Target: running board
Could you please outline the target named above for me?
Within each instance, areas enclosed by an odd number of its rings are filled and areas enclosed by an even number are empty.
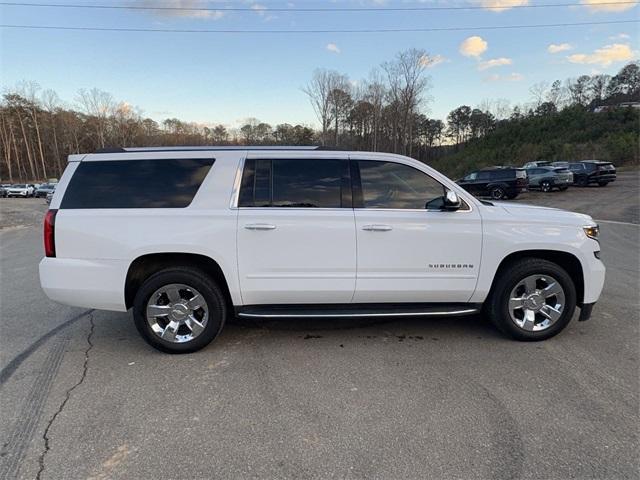
[[[257,305],[236,307],[236,315],[243,318],[326,318],[371,317],[408,317],[431,316],[458,316],[475,314],[480,312],[481,304],[464,303],[446,304],[442,303],[420,304],[412,303],[408,304],[356,304],[334,305],[303,305],[299,304],[289,305]]]

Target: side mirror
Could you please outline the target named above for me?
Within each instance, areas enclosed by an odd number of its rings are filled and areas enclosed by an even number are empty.
[[[451,211],[455,211],[461,208],[461,201],[457,194],[452,190],[447,189],[444,198],[444,210]]]

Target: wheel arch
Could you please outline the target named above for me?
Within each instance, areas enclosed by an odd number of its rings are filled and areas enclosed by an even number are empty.
[[[133,260],[128,268],[125,283],[125,304],[127,309],[131,308],[138,290],[146,278],[163,269],[174,267],[190,267],[199,269],[208,275],[218,283],[224,294],[230,308],[232,308],[234,304],[227,279],[219,263],[210,257],[205,255],[193,253],[171,252],[163,252],[161,253],[151,253],[142,255]]]
[[[489,297],[493,291],[497,279],[505,269],[515,261],[525,258],[537,258],[547,260],[557,264],[565,270],[573,280],[575,285],[578,305],[583,304],[584,294],[584,277],[583,268],[579,258],[569,252],[556,250],[533,249],[529,250],[524,250],[513,252],[502,259],[495,273],[489,293]]]

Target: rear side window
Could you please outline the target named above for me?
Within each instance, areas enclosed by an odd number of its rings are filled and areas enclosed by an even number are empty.
[[[94,161],[82,162],[77,168],[68,186],[61,203],[61,209],[147,208],[183,208],[190,204],[213,163],[214,159],[176,159],[109,161]]]
[[[348,161],[334,159],[294,159],[290,160],[280,159],[249,159],[245,162],[238,207],[278,207],[301,208],[332,208],[351,207],[346,200],[350,191],[350,185],[348,177]]]

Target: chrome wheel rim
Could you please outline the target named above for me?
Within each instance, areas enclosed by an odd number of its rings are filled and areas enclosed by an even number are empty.
[[[148,300],[146,308],[146,319],[149,326],[156,336],[171,343],[185,343],[193,340],[203,332],[208,322],[209,316],[209,311],[206,301],[200,292],[194,288],[184,284],[168,284],[155,291]]]
[[[535,274],[526,277],[517,283],[511,292],[508,306],[511,320],[521,329],[532,332],[547,330],[560,319],[565,307],[565,293],[560,283],[553,277],[549,275]]]

